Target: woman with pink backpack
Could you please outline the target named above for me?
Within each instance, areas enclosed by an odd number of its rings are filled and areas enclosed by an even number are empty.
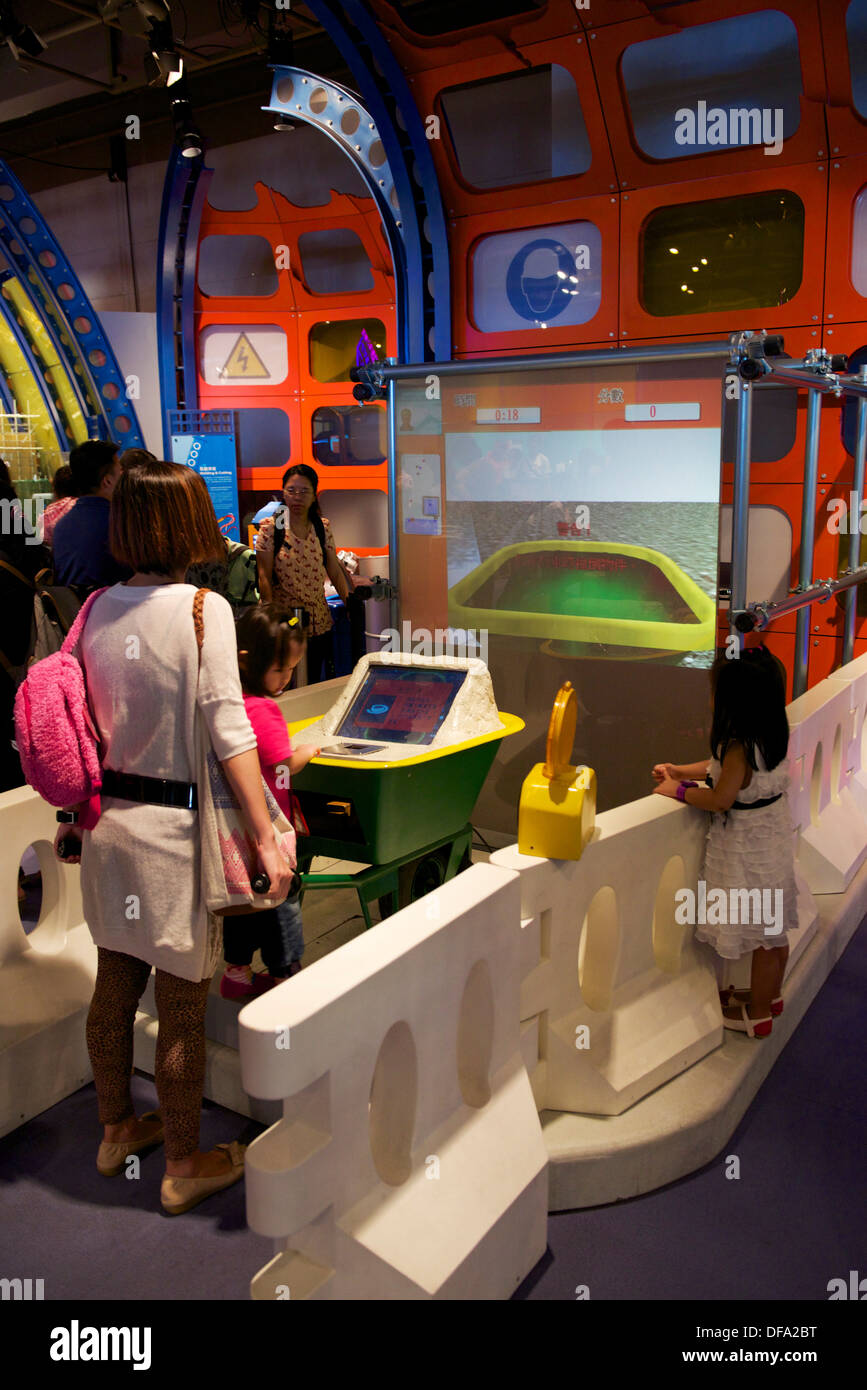
[[[97,1157],[98,1170],[109,1177],[123,1172],[127,1158],[165,1140],[166,1168],[161,1191],[163,1209],[176,1215],[243,1176],[243,1146],[233,1142],[203,1154],[199,1149],[199,1127],[205,1065],[204,1016],[210,981],[220,956],[218,920],[208,913],[200,885],[197,754],[203,720],[214,754],[239,807],[259,865],[275,898],[285,897],[292,883],[292,869],[277,847],[263,789],[255,735],[245,712],[238,672],[233,614],[225,599],[208,591],[198,609],[199,643],[193,615],[195,588],[182,582],[189,566],[223,555],[225,549],[204,482],[192,469],[174,463],[147,461],[124,472],[111,499],[110,544],[115,560],[134,569],[133,577],[98,594],[88,608],[78,643],[90,708],[100,739],[101,786],[99,820],[73,821],[85,805],[65,814],[56,843],[65,862],[80,862],[85,916],[98,950],[98,974],[87,1022],[87,1038],[104,1133]],[[154,1076],[161,1110],[136,1118],[130,1094],[134,1016],[153,967],[159,1024]]]

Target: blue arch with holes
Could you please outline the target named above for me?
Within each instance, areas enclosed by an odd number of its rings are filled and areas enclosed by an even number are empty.
[[[423,122],[402,71],[374,20],[357,0],[307,0],[310,9],[335,42],[358,82],[360,99],[339,85],[298,69],[275,65],[271,101],[264,109],[319,127],[351,158],[380,209],[395,271],[398,359],[404,363],[451,358],[451,292],[448,239],[440,189]],[[194,301],[198,232],[210,172],[200,159],[186,160],[175,147],[170,155],[164,187],[158,251],[159,279],[157,309],[158,348],[165,448],[170,449],[169,419],[171,412],[199,407],[194,337]],[[350,111],[358,112],[359,124],[346,130],[343,118]],[[323,95],[311,107],[310,99],[317,91]]]
[[[96,419],[101,432],[125,447],[145,447],[135,409],[126,395],[126,384],[110,343],[78,279],[50,229],[7,164],[0,159],[0,249],[17,276],[67,368],[68,375],[84,417]],[[42,389],[41,372],[36,377]]]
[[[402,69],[364,0],[305,0],[310,10],[332,39],[352,72],[363,104],[377,127],[394,186],[405,256],[402,284],[395,263],[398,313],[399,358],[403,362],[451,359],[451,294],[448,239],[442,197],[424,125]],[[378,196],[376,176],[364,162],[355,162],[374,196]]]

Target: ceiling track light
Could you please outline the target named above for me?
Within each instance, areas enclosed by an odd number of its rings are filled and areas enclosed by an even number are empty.
[[[194,159],[200,157],[203,152],[203,139],[195,123],[191,105],[186,95],[173,98],[171,111],[174,130],[174,139],[185,159]]]

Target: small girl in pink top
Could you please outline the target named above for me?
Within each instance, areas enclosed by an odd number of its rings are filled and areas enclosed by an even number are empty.
[[[284,813],[291,821],[290,775],[301,770],[320,750],[310,745],[293,752],[284,719],[274,697],[283,692],[304,652],[306,636],[300,624],[281,603],[268,603],[246,611],[237,624],[239,666],[245,707],[256,737],[262,774]],[[276,909],[226,917],[223,922],[225,971],[219,988],[223,998],[246,999],[261,993],[299,971],[304,945],[299,895],[297,891]],[[258,947],[267,971],[253,976],[252,956]]]

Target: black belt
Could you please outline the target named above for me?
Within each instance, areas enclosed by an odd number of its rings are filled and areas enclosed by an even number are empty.
[[[761,799],[748,803],[737,801],[733,802],[730,809],[756,809],[768,806],[776,802],[781,799],[782,793],[770,797]],[[706,785],[713,790],[713,781],[709,773],[705,779]]]
[[[181,809],[196,810],[198,806],[196,784],[124,773],[103,768],[101,794],[125,800]]]

